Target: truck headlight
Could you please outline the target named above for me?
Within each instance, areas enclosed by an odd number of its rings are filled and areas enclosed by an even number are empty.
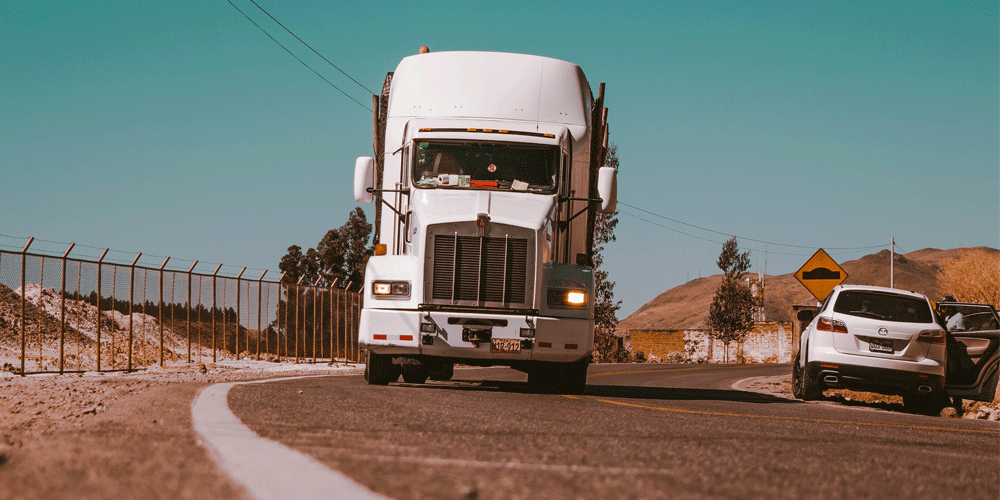
[[[410,295],[410,283],[407,281],[372,281],[372,293],[375,298],[408,298]]]
[[[547,302],[550,307],[584,307],[587,303],[587,294],[585,290],[571,289],[551,289],[548,291]]]

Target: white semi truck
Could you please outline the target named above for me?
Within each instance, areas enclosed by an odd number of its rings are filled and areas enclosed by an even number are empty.
[[[407,56],[386,78],[381,96],[373,96],[375,156],[356,159],[354,193],[359,204],[375,201],[374,254],[367,263],[358,340],[367,357],[366,381],[383,386],[401,377],[410,384],[451,378],[455,363],[480,366],[507,366],[528,373],[529,384],[566,393],[583,393],[593,349],[594,317],[593,227],[597,213],[615,211],[617,183],[615,169],[603,165],[608,146],[602,83],[596,101],[579,65],[540,56],[485,52],[439,52]]]

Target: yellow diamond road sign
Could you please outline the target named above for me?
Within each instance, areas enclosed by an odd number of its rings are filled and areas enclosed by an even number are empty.
[[[796,278],[819,301],[825,300],[834,287],[842,283],[847,279],[848,275],[821,247],[795,274]]]

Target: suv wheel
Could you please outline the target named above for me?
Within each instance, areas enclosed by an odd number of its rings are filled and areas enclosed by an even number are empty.
[[[793,364],[792,377],[792,390],[795,397],[804,401],[817,400],[821,398],[823,390],[816,382],[808,378],[800,366],[798,357]]]
[[[902,396],[904,407],[907,411],[918,414],[932,416],[938,416],[950,401],[947,396],[940,394],[927,395],[921,394],[905,394]]]

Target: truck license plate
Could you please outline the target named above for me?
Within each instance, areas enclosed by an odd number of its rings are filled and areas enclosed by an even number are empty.
[[[521,347],[521,343],[520,339],[491,338],[491,353],[520,353]]]
[[[869,349],[871,352],[890,353],[894,353],[893,345],[893,341],[886,339],[873,339],[875,338],[869,340]]]

